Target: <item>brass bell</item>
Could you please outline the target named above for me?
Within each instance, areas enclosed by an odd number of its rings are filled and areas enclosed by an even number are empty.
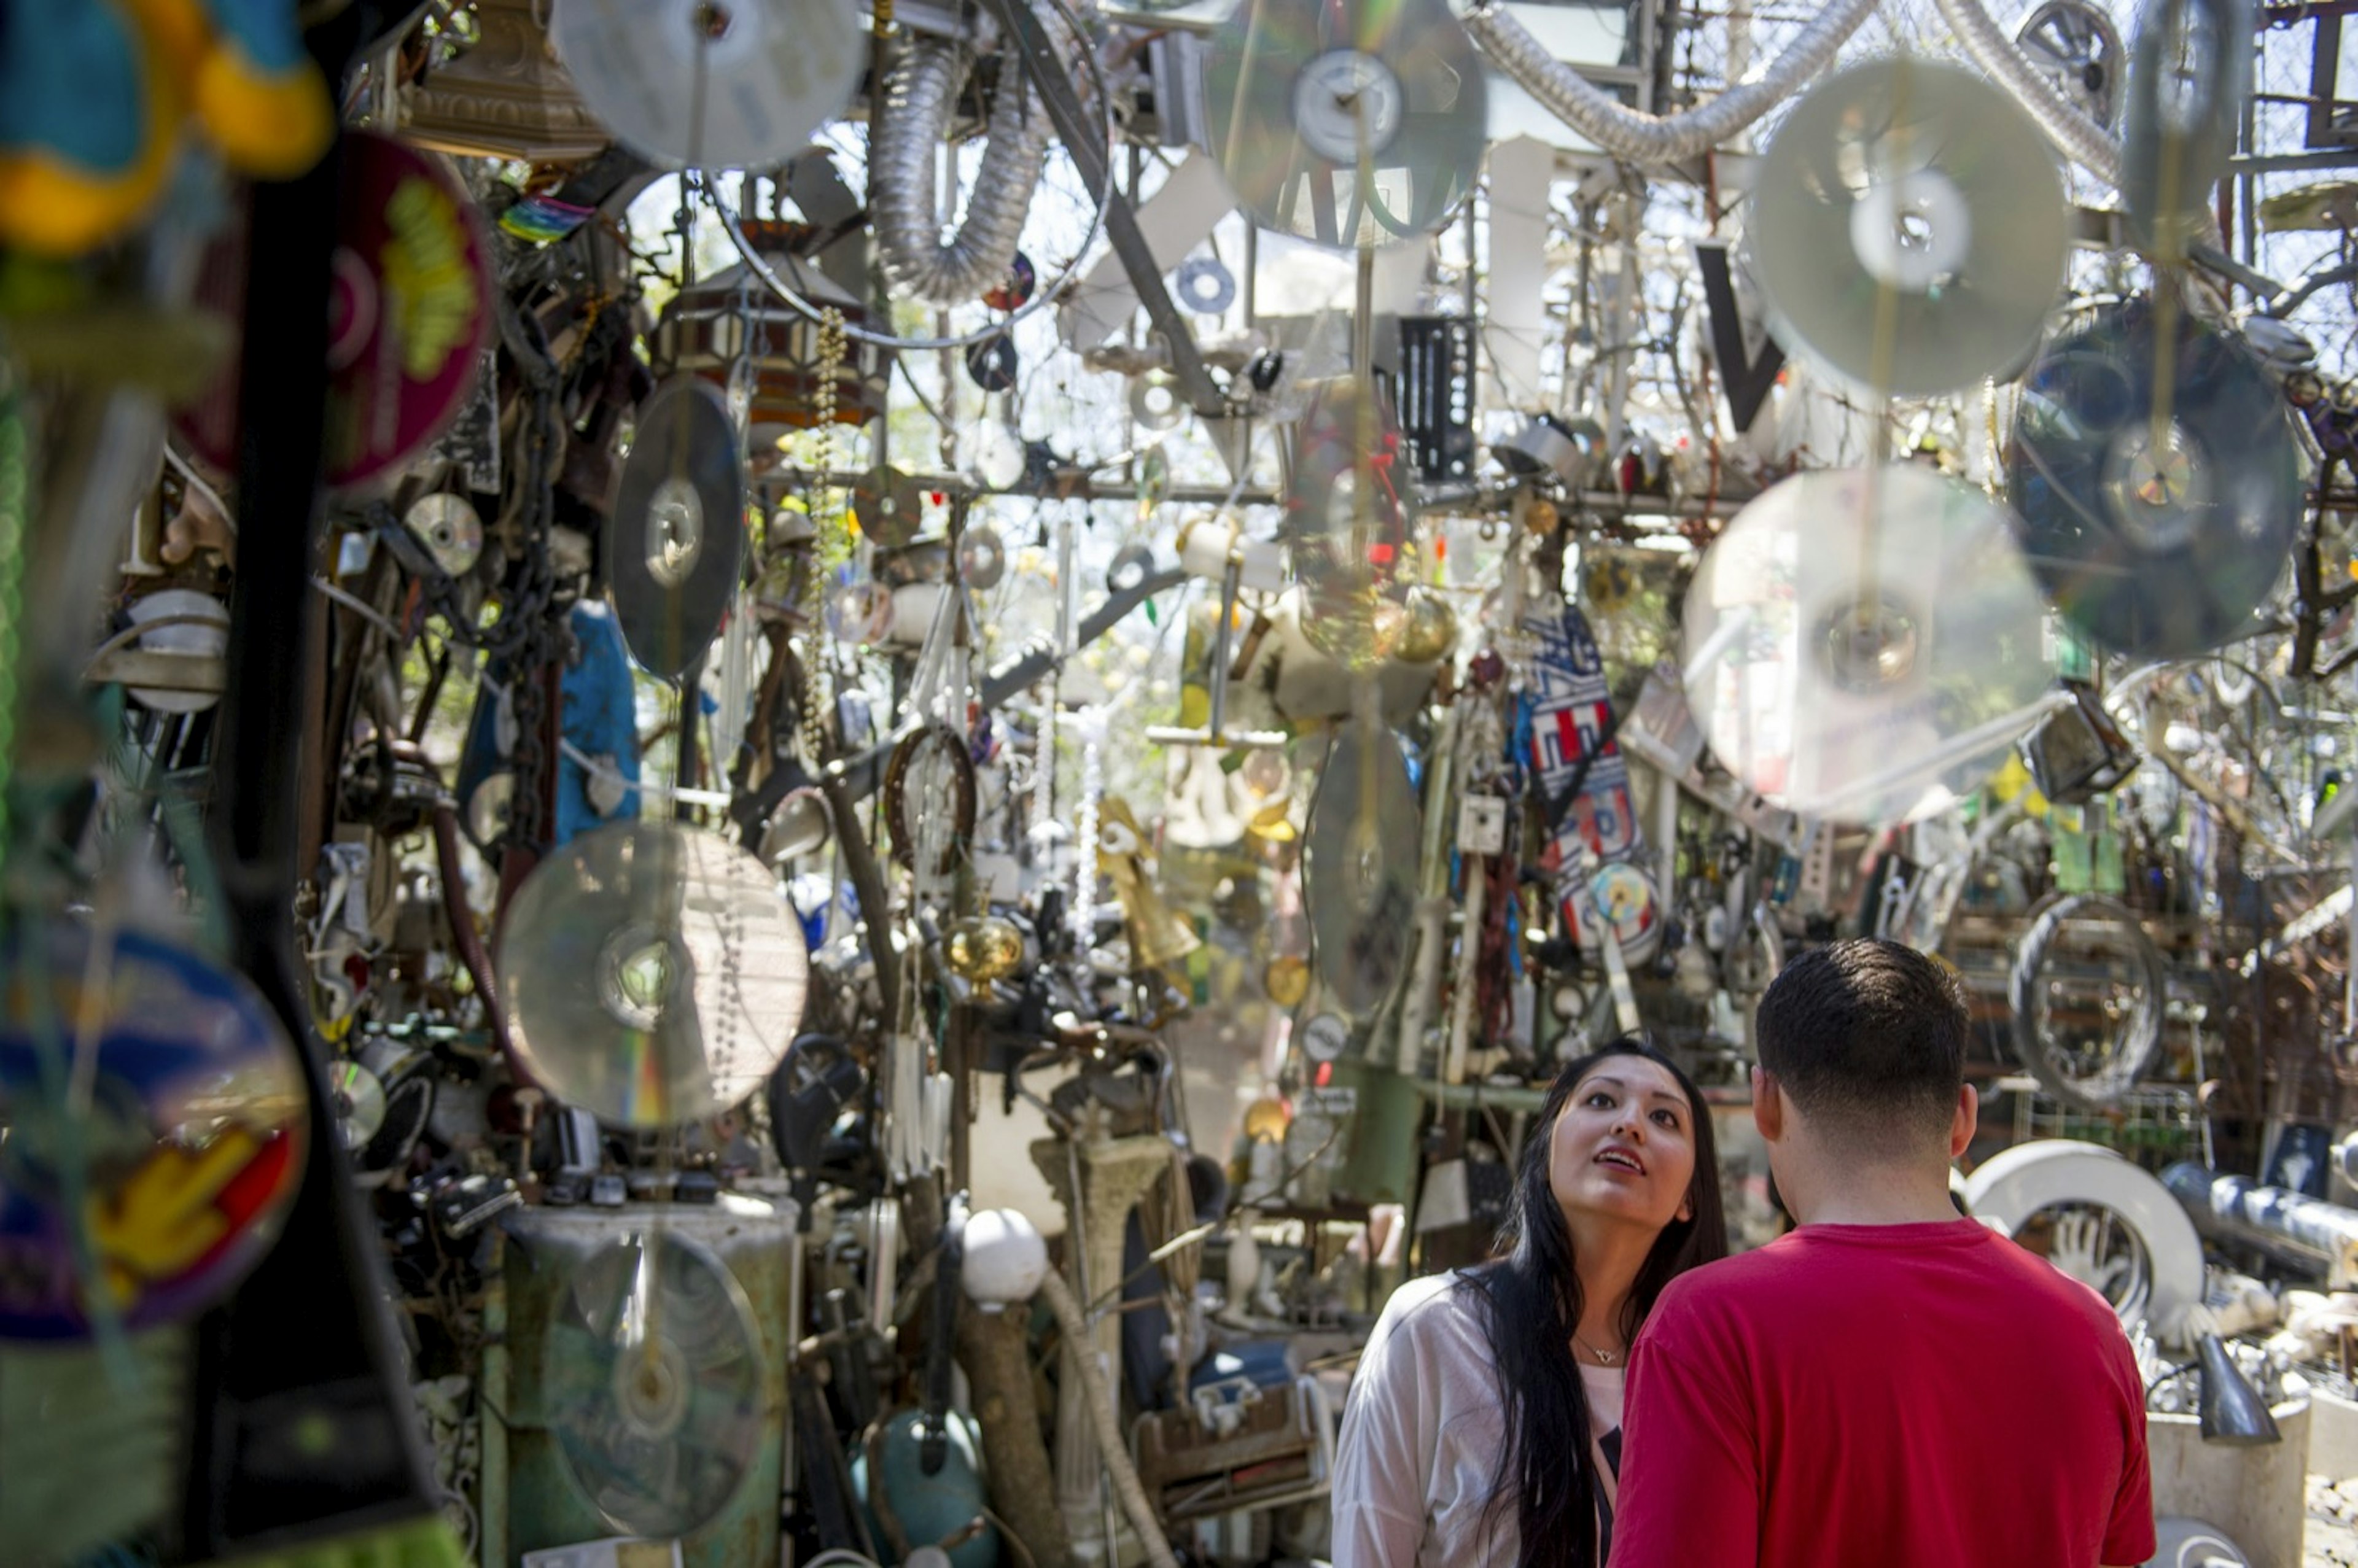
[[[1141,855],[1144,835],[1127,803],[1119,796],[1108,796],[1099,804],[1100,837],[1098,859],[1099,871],[1110,879],[1127,918],[1133,966],[1140,969],[1166,968],[1184,958],[1202,945],[1192,924],[1168,908],[1146,877]]]

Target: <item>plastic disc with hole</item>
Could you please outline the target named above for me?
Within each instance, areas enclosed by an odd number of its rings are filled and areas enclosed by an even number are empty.
[[[685,375],[665,383],[641,407],[609,527],[606,563],[618,619],[633,658],[659,679],[676,680],[698,662],[718,634],[739,582],[745,540],[742,460],[725,397],[708,384]]]
[[[1237,285],[1232,273],[1216,258],[1197,255],[1184,262],[1174,274],[1174,287],[1181,303],[1192,311],[1214,316],[1227,311],[1237,297]]]
[[[658,1228],[615,1243],[586,1258],[551,1312],[544,1370],[546,1418],[571,1480],[607,1522],[633,1535],[662,1539],[688,1535],[723,1511],[757,1468],[766,1432],[775,1419],[764,1400],[765,1361],[746,1292],[718,1257],[689,1237]]]
[[[1746,506],[1705,554],[1687,594],[1683,613],[1685,681],[1693,710],[1720,762],[1761,795],[1804,815],[1860,823],[1888,823],[1933,816],[1973,792],[2030,725],[2053,674],[2045,644],[2044,607],[2013,539],[2006,512],[1977,490],[1915,465],[1873,470],[1816,470],[1783,480]]]
[[[2105,648],[2142,657],[2183,657],[2209,651],[2263,630],[2255,612],[2269,600],[2288,560],[2303,515],[2301,462],[2290,419],[2272,380],[2243,341],[2179,314],[2165,345],[2152,307],[2141,299],[2100,308],[2052,344],[2022,384],[2007,460],[2008,497],[2019,515],[2021,545],[2045,593],[2071,625]]]
[[[1442,0],[1395,0],[1389,4],[1339,7],[1311,0],[1258,0],[1238,6],[1208,43],[1203,65],[1205,104],[1212,150],[1239,201],[1260,225],[1337,250],[1382,245],[1431,233],[1446,222],[1471,189],[1483,157],[1487,114],[1485,70],[1465,29]]]
[[[843,112],[869,64],[869,41],[851,0],[558,0],[550,15],[550,37],[586,106],[622,140],[658,164],[676,168],[777,168],[793,159],[814,132]]]
[[[439,568],[449,577],[460,577],[471,569],[481,555],[482,527],[471,504],[464,497],[443,491],[421,497],[404,513],[404,524],[426,547]]]
[[[1813,88],[1788,114],[1761,160],[1749,233],[1753,272],[1785,341],[1799,346],[1849,382],[1888,395],[1935,395],[2012,372],[2032,353],[2062,283],[2070,232],[2061,172],[2040,130],[1996,88],[1961,68],[1906,57],[1850,67]]]
[[[1352,721],[1337,727],[1309,815],[1303,893],[1313,933],[1313,960],[1326,993],[1341,1010],[1364,1019],[1381,1006],[1403,975],[1414,923],[1413,869],[1421,814],[1399,741],[1390,730]]]
[[[773,1071],[794,1037],[808,986],[803,930],[767,866],[729,840],[675,823],[649,819],[612,823],[575,838],[537,866],[515,893],[503,928],[497,971],[515,1047],[533,1075],[554,1097],[618,1127],[660,1130],[720,1113],[742,1100]]]
[[[1132,419],[1141,427],[1155,433],[1168,432],[1182,423],[1190,412],[1174,379],[1158,372],[1137,377],[1130,384],[1128,401]]]
[[[1020,365],[1018,354],[1011,339],[1002,337],[986,340],[969,346],[966,353],[966,367],[970,379],[984,392],[994,394],[1011,391],[1017,384]]]

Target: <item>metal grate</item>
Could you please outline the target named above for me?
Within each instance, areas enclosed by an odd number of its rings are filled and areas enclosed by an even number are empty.
[[[2129,1089],[2108,1115],[2069,1105],[2046,1093],[2035,1078],[2011,1076],[1996,1081],[1990,1088],[2012,1097],[2014,1141],[2068,1139],[2098,1144],[2115,1151],[2152,1171],[2182,1158],[2200,1155],[2201,1137],[2193,1089],[2183,1086],[2141,1085]]]

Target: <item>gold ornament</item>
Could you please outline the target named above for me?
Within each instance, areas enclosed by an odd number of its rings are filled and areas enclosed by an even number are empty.
[[[1408,601],[1408,622],[1393,655],[1404,663],[1422,665],[1433,663],[1446,656],[1455,645],[1459,625],[1454,610],[1443,596],[1426,588],[1412,591]]]
[[[951,925],[944,937],[946,964],[953,973],[971,982],[983,983],[1004,979],[1021,968],[1025,954],[1022,932],[1009,921],[993,915],[963,917]]]
[[[1283,1140],[1290,1119],[1282,1100],[1273,1095],[1265,1094],[1249,1107],[1244,1118],[1244,1129],[1248,1137],[1256,1141],[1277,1143]]]
[[[1309,965],[1303,957],[1291,955],[1281,955],[1271,959],[1265,968],[1263,979],[1264,989],[1271,1000],[1281,1008],[1291,1009],[1298,1005],[1307,994],[1310,981]]]

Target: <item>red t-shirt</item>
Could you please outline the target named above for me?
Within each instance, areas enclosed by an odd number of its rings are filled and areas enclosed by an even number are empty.
[[[1807,1226],[1762,1249],[1684,1274],[1663,1291],[1631,1358],[1610,1568],[2076,1568],[2144,1563],[2156,1551],[2142,1386],[2129,1346],[2108,1305],[2091,1291],[1972,1219],[1895,1226]]]

